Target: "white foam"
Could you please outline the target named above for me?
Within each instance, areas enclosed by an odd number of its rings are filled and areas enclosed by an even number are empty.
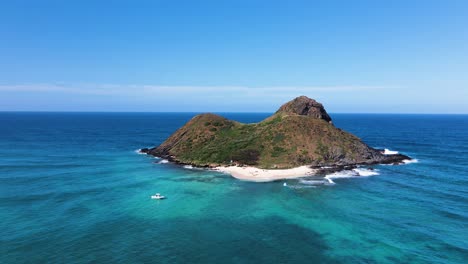
[[[417,163],[420,162],[416,159],[412,159],[408,160],[410,159],[407,159],[403,160],[404,165],[405,164]]]
[[[169,163],[169,161],[165,159],[160,160],[158,163],[161,164]]]
[[[328,182],[329,185],[331,185],[335,184],[335,182],[327,176],[325,178]]]
[[[363,177],[367,177],[372,176],[379,175],[378,170],[373,170],[362,168],[354,168],[356,169],[349,170],[345,170],[326,175],[325,179],[329,180],[332,179],[346,178]]]
[[[393,151],[386,148],[385,147],[383,154],[386,155],[394,155],[400,153],[397,151]]]
[[[323,184],[327,183],[322,180],[306,180],[302,179],[298,181],[302,184],[309,185],[325,185]]]
[[[303,185],[301,186],[297,185],[295,186],[288,186],[288,188],[295,189],[302,189],[313,188],[317,188],[317,186],[311,185]]]
[[[354,169],[352,170],[356,172],[360,175],[358,176],[363,176],[367,177],[368,176],[373,176],[378,175],[380,174],[376,171],[378,170],[374,170],[359,168]]]
[[[138,149],[134,151],[136,153],[142,155],[146,155],[146,153],[141,152],[141,149]]]
[[[326,175],[325,179],[330,179],[347,178],[358,177],[359,175],[359,173],[354,171],[355,170],[342,170],[344,171],[340,171],[336,172]]]
[[[195,168],[191,165],[184,165],[183,168],[188,169],[193,169]]]

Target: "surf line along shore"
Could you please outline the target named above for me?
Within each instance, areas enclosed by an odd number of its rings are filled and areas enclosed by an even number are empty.
[[[303,166],[287,169],[262,169],[250,166],[220,166],[213,169],[213,170],[228,174],[229,174],[233,177],[241,180],[259,182],[266,182],[284,179],[289,179],[298,178],[316,175],[319,170],[310,168],[309,166]]]

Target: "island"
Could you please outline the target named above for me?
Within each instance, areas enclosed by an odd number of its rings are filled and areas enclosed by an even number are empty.
[[[210,113],[200,114],[195,116],[160,145],[153,148],[142,148],[141,152],[180,164],[216,169],[230,174],[237,178],[245,180],[266,181],[307,176],[322,173],[354,168],[363,165],[386,164],[399,164],[412,158],[402,154],[389,154],[383,150],[370,147],[357,137],[336,127],[333,123],[331,118],[321,103],[305,96],[300,96],[282,105],[273,115],[258,123],[245,124]]]

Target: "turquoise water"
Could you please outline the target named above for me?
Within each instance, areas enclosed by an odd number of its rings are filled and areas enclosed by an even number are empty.
[[[158,145],[175,130],[191,118],[194,114],[124,113],[0,113],[0,228],[1,232],[0,263],[238,263],[466,263],[468,254],[468,115],[362,115],[340,114],[332,115],[335,125],[357,135],[371,146],[396,150],[415,158],[419,162],[398,166],[374,166],[379,175],[364,177],[347,177],[347,172],[334,176],[334,185],[314,185],[308,180],[293,180],[268,183],[254,183],[239,181],[220,173],[184,168],[171,164],[159,164],[157,159],[134,153],[137,148]],[[258,122],[269,114],[231,114],[225,116],[244,122]],[[157,191],[167,196],[168,200],[158,201],[149,199]]]

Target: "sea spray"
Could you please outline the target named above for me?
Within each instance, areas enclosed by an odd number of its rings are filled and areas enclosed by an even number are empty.
[[[378,170],[374,169],[358,168],[354,168],[356,169],[349,170],[345,170],[336,172],[329,174],[324,177],[328,182],[330,184],[334,184],[336,183],[332,180],[335,179],[346,178],[367,177],[371,176],[380,175],[379,174]]]
[[[402,163],[406,164],[417,163],[420,161],[417,159],[409,159],[411,160],[407,159],[402,161],[404,162]]]
[[[385,148],[383,154],[386,155],[394,155],[400,153],[397,151],[390,150],[386,148]]]
[[[138,149],[134,151],[136,153],[140,155],[146,155],[146,153],[141,152],[141,149]]]

